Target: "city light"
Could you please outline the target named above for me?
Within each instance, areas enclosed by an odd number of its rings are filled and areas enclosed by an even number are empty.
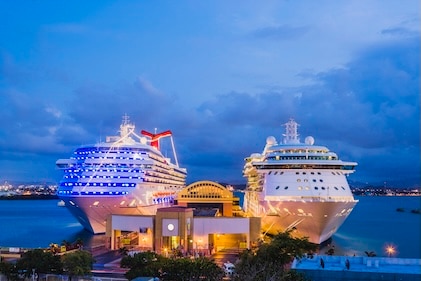
[[[391,245],[387,245],[389,246],[386,246],[386,252],[388,255],[388,257],[390,257],[394,255],[396,251],[395,247]]]

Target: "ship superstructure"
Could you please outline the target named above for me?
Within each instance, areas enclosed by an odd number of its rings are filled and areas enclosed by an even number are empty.
[[[243,208],[247,215],[261,217],[263,232],[274,234],[285,231],[291,231],[292,235],[299,237],[308,237],[310,242],[320,244],[328,239],[335,233],[351,212],[358,201],[354,199],[346,177],[353,172],[358,163],[352,162],[345,162],[339,159],[337,155],[326,147],[314,145],[314,137],[306,137],[304,144],[300,142],[298,131],[298,124],[291,118],[286,124],[282,142],[278,143],[273,135],[266,139],[266,144],[262,153],[255,153],[246,158],[243,173],[247,180],[247,186]]]
[[[56,163],[57,167],[64,171],[64,175],[59,185],[57,196],[64,201],[65,205],[83,226],[89,231],[96,234],[105,232],[106,219],[109,214],[127,214],[154,215],[158,207],[164,207],[172,205],[176,193],[185,187],[185,182],[187,173],[186,169],[179,167],[172,137],[171,130],[160,133],[151,133],[143,130],[139,136],[135,131],[135,125],[130,122],[128,116],[124,116],[119,135],[107,137],[105,142],[101,142],[97,144],[84,146],[77,148],[69,159],[59,159]],[[159,140],[165,137],[170,137],[174,156],[174,164],[170,158],[164,157],[159,148]]]

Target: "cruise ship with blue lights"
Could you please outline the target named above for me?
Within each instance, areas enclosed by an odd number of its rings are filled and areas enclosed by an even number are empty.
[[[352,173],[357,165],[357,162],[347,162],[340,160],[336,154],[324,146],[314,145],[314,137],[306,137],[304,144],[300,142],[298,131],[298,124],[291,118],[285,125],[285,132],[283,141],[278,143],[275,137],[269,136],[266,140],[266,144],[262,153],[254,153],[245,159],[243,174],[247,181],[243,207],[246,214],[253,217],[261,217],[263,232],[274,234],[285,231],[291,231],[293,236],[302,237],[307,237],[310,242],[320,244],[327,240],[336,232],[352,211],[358,201],[354,199],[347,180],[347,176]]]
[[[107,137],[105,142],[101,142],[97,144],[84,146],[77,148],[69,159],[58,159],[55,166],[64,171],[64,176],[60,182],[57,194],[59,198],[64,201],[65,205],[83,226],[87,230],[95,234],[105,233],[107,216],[111,214],[140,215],[154,215],[158,207],[167,207],[173,204],[176,193],[185,187],[187,172],[185,168],[179,167],[171,131],[167,131],[160,133],[152,133],[142,130],[140,135],[136,133],[134,124],[130,123],[128,116],[124,116],[120,129],[120,135]],[[175,163],[172,163],[170,158],[164,157],[159,148],[160,138],[170,137]]]

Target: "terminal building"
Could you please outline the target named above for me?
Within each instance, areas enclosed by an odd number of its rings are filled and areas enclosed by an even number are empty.
[[[191,184],[178,193],[174,207],[160,208],[154,216],[132,215],[111,215],[107,218],[106,237],[108,249],[115,250],[124,247],[129,249],[150,250],[161,254],[165,254],[176,249],[185,254],[210,254],[224,249],[241,250],[249,248],[260,238],[261,228],[260,218],[243,216],[239,204],[239,198],[235,197],[232,191],[218,183],[210,181],[200,181]]]

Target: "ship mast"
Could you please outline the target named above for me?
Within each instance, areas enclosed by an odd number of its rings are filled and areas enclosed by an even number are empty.
[[[283,134],[284,138],[284,144],[299,144],[300,142],[299,138],[298,129],[299,124],[298,123],[293,120],[295,119],[290,118],[290,119],[287,123],[283,124],[285,127],[285,134]]]

